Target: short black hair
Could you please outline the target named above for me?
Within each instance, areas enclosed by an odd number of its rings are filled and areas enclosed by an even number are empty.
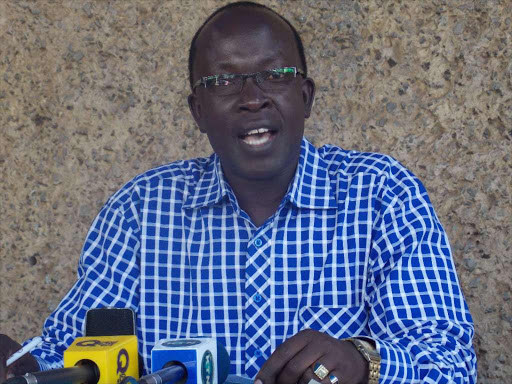
[[[269,11],[281,18],[290,28],[292,30],[296,43],[301,63],[305,76],[307,76],[307,65],[302,41],[300,36],[292,24],[284,17],[265,5],[249,1],[242,1],[238,2],[230,3],[218,9],[210,15],[197,31],[194,36],[191,43],[189,53],[189,63],[188,63],[190,87],[193,88],[193,69],[196,56],[196,41],[201,32],[211,19],[220,13],[233,8],[246,7],[264,9]]]

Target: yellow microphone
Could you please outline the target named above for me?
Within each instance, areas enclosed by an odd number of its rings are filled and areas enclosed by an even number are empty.
[[[8,379],[4,384],[119,384],[127,377],[139,377],[139,368],[137,342],[136,335],[128,336],[97,336],[76,338],[73,343],[64,353],[64,368],[30,373]]]
[[[99,374],[97,384],[111,384],[120,383],[126,376],[139,377],[138,346],[136,336],[130,335],[128,336],[103,336],[83,337],[77,338],[69,348],[64,353],[64,367],[73,367],[93,363]]]

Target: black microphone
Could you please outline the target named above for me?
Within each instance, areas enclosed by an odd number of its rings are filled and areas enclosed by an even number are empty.
[[[90,384],[96,383],[99,376],[99,372],[95,364],[85,363],[74,367],[51,370],[24,374],[26,375],[10,378],[2,384],[83,384],[81,383]]]
[[[176,364],[160,370],[151,374],[141,377],[138,382],[140,384],[166,384],[177,383],[186,378],[187,372],[186,368],[184,366]]]

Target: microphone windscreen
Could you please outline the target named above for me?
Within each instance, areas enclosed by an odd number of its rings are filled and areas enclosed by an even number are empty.
[[[136,335],[136,326],[135,315],[134,311],[128,308],[120,308],[106,307],[104,308],[94,308],[87,311],[85,323],[85,336],[107,336],[130,335]]]
[[[230,359],[229,354],[226,349],[221,343],[217,342],[217,357],[218,373],[219,383],[224,383],[229,374],[230,368]]]

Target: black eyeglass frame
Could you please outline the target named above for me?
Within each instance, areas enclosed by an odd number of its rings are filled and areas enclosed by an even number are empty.
[[[206,83],[210,80],[215,80],[217,85],[219,79],[227,79],[240,78],[242,81],[240,89],[238,92],[234,92],[233,94],[239,93],[243,88],[243,86],[248,78],[254,78],[259,85],[263,82],[263,78],[262,74],[270,73],[274,72],[286,74],[287,73],[293,73],[295,78],[299,74],[305,77],[305,73],[300,69],[296,67],[282,67],[280,68],[275,68],[247,74],[223,74],[206,76],[202,77],[194,83],[192,90],[195,90],[198,86],[204,85],[204,88],[208,88]]]

